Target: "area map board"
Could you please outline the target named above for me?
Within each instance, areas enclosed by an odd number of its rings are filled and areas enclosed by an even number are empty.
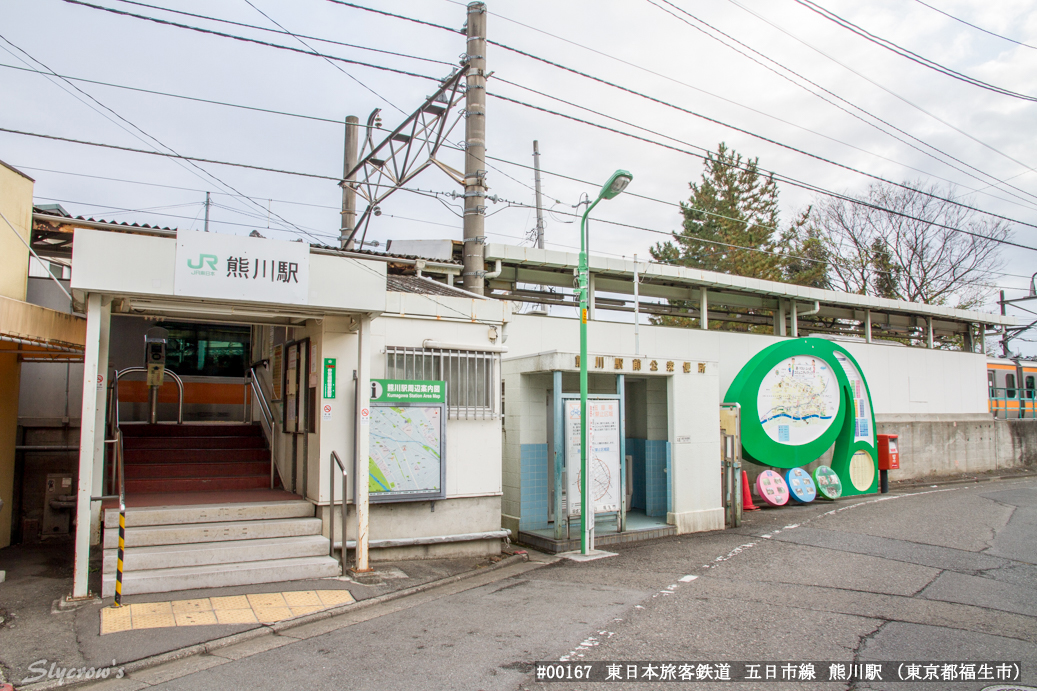
[[[438,396],[441,401],[447,385],[441,381],[422,382],[387,380],[373,380],[372,385],[378,395],[373,396],[371,408],[369,460],[369,491],[371,501],[403,501],[440,498],[444,497],[445,402],[434,402]]]
[[[593,513],[610,513],[620,511],[621,477],[620,402],[614,398],[592,398],[588,399],[589,454],[587,460],[589,475],[589,493],[593,503]],[[571,516],[580,514],[582,509],[581,444],[581,412],[579,399],[565,399],[565,432],[566,450],[565,463],[568,470],[567,513]]]
[[[761,465],[785,469],[805,466],[821,457],[834,444],[831,466],[842,482],[844,496],[876,492],[878,479],[874,411],[869,390],[858,363],[846,349],[826,339],[813,337],[781,341],[759,352],[743,367],[728,389],[724,402],[740,404],[741,410],[741,438],[744,457]]]

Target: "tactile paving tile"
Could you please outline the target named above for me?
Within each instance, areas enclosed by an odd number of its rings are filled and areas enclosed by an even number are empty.
[[[280,593],[264,593],[260,594],[251,594],[247,595],[248,601],[253,610],[273,608],[285,608],[288,606],[282,594]]]
[[[179,612],[174,612],[175,624],[177,627],[183,626],[212,625],[219,623],[214,612],[210,610],[209,611]]]
[[[203,599],[182,600],[171,602],[173,614],[192,612],[212,611],[213,607],[212,604],[208,598],[201,598]]]
[[[315,605],[313,606],[291,607],[291,613],[293,617],[320,611],[326,608],[322,605]]]
[[[264,623],[271,623],[292,617],[291,610],[287,607],[254,607],[253,610],[258,621]]]
[[[321,600],[326,607],[330,607],[355,602],[355,600],[348,590],[322,590],[316,591]]]
[[[322,606],[322,603],[316,591],[297,591],[293,592],[285,592],[281,593],[284,598],[287,605],[292,608],[303,607]]]
[[[101,610],[101,627],[100,634],[103,635],[124,631],[132,629],[132,620],[130,607],[126,606],[116,608],[114,607],[108,607]]]
[[[214,610],[229,610],[252,609],[247,597],[243,595],[235,596],[213,597],[209,599]]]
[[[252,609],[217,609],[214,613],[219,624],[254,624],[259,623]]]

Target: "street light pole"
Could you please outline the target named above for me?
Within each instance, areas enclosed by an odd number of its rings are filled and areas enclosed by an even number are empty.
[[[588,428],[587,411],[588,380],[587,359],[588,355],[587,338],[587,319],[589,272],[587,250],[586,224],[590,211],[603,199],[611,199],[623,192],[632,179],[632,174],[624,170],[617,170],[605,184],[594,201],[590,204],[582,216],[580,232],[581,245],[578,270],[578,282],[580,313],[580,452],[581,534],[581,554],[585,555],[594,549],[592,533],[593,527],[593,513],[588,518],[588,512],[593,510],[593,502],[589,500]]]

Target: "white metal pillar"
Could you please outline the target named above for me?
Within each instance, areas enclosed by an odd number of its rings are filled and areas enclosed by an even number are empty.
[[[74,573],[72,598],[89,598],[89,562],[93,514],[91,496],[93,496],[95,463],[98,448],[103,449],[104,430],[103,419],[103,390],[98,392],[98,375],[103,376],[100,381],[103,386],[105,372],[99,368],[101,355],[102,331],[107,331],[107,325],[110,318],[110,305],[102,307],[102,295],[91,292],[86,299],[87,321],[84,350],[83,389],[77,494]],[[103,423],[98,425],[99,418]]]
[[[791,302],[791,338],[798,338],[798,307],[794,298]]]
[[[785,300],[780,298],[778,300],[778,307],[775,319],[776,324],[775,333],[779,336],[786,336],[787,332]]]
[[[868,344],[872,343],[872,317],[871,310],[869,309],[865,311],[865,339]]]
[[[354,441],[357,461],[355,475],[357,531],[355,572],[363,573],[371,570],[369,563],[369,452],[370,430],[370,402],[371,318],[365,314],[359,321],[357,353],[358,390],[356,436]]]
[[[926,317],[927,339],[927,347],[930,349],[934,349],[933,321],[931,317]]]
[[[107,400],[108,370],[110,339],[111,297],[103,297],[101,308],[100,331],[97,365],[94,449],[94,457],[92,491],[94,496],[103,495],[104,479],[104,467],[106,427],[106,404]],[[90,545],[99,545],[101,541],[101,502],[91,502],[91,534]]]
[[[707,289],[704,287],[700,287],[700,328],[704,330],[708,330],[708,306]]]

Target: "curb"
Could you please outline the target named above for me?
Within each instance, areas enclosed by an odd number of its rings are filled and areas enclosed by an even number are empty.
[[[151,656],[116,666],[124,671],[127,677],[137,671],[197,655],[210,653],[220,649],[269,635],[274,635],[303,625],[325,620],[354,611],[414,595],[445,585],[461,581],[518,563],[529,561],[527,553],[514,554],[484,568],[473,570],[392,592],[291,619],[264,625],[253,629]],[[20,691],[43,691],[56,688],[67,688],[89,683],[98,683],[97,679],[72,680],[59,680],[43,681],[16,687]]]
[[[1030,473],[1015,474],[991,476],[975,476],[967,478],[959,478],[946,480],[938,479],[930,481],[905,481],[904,484],[891,485],[889,490],[911,489],[920,487],[924,487],[960,484],[974,484],[997,481],[1019,479],[1034,478],[1035,476]]]

